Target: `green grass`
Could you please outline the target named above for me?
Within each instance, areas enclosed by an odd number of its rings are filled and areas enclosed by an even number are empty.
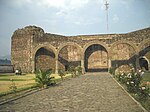
[[[8,74],[4,75],[6,74],[2,74],[1,76],[0,74],[0,96],[3,96],[14,93],[10,90],[9,86],[10,87],[12,83],[11,79],[12,81],[13,79],[13,81],[17,87],[16,93],[17,92],[18,92],[26,90],[37,87],[37,83],[35,81],[35,74],[26,74],[22,75]],[[52,75],[56,78],[52,79],[52,80],[56,82],[60,82],[61,81],[61,77],[55,74]],[[64,79],[71,78],[71,74],[66,74],[64,77]]]
[[[23,81],[34,80],[32,79],[27,79],[29,80],[23,79],[13,79],[13,81]],[[10,81],[10,79],[0,79],[0,81]]]
[[[144,73],[142,82],[150,82],[150,72],[145,72],[147,73]]]

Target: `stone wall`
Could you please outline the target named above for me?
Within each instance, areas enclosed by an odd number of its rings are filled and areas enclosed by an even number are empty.
[[[39,27],[33,26],[29,26],[15,31],[12,37],[12,46],[11,50],[12,58],[11,60],[16,69],[17,67],[21,67],[23,72],[34,72],[37,68],[46,69],[55,69],[56,73],[60,69],[67,69],[68,66],[73,65],[78,66],[76,65],[81,65],[85,69],[89,68],[96,69],[115,67],[122,68],[126,67],[132,64],[136,67],[139,67],[139,58],[142,56],[146,56],[148,61],[150,62],[150,28],[140,30],[125,34],[112,34],[90,35],[67,36],[64,36],[55,34],[45,33],[43,29]],[[96,45],[100,46],[106,50],[100,50],[95,47],[90,55],[86,62],[86,53],[88,49],[91,45]]]

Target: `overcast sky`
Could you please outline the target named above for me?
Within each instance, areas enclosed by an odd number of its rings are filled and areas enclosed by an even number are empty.
[[[0,0],[0,56],[10,54],[11,44],[11,37],[14,31],[19,28],[22,28],[29,25],[34,25],[39,26],[43,28],[45,32],[60,34],[65,35],[70,35],[93,34],[102,34],[107,33],[106,26],[106,21],[105,0]],[[108,0],[109,4],[109,33],[125,33],[145,28],[150,27],[150,0]]]

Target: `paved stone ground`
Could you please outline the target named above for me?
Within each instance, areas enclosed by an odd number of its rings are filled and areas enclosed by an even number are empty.
[[[0,106],[0,112],[143,112],[143,110],[132,100],[112,78],[108,73],[90,73],[85,75],[65,81],[60,84],[60,85],[54,87],[50,87],[50,88],[33,94],[17,100],[4,105]]]

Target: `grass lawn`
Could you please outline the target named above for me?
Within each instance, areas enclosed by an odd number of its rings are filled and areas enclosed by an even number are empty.
[[[31,87],[36,85],[35,78],[35,74],[28,74],[22,75],[18,75],[12,74],[14,75],[10,74],[12,75],[6,74],[8,75],[3,74],[5,75],[0,75],[0,93],[6,92],[10,91],[10,86],[12,85],[12,81],[11,81],[12,79],[17,87],[17,89]]]
[[[144,73],[143,77],[143,81],[146,82],[150,82],[150,72],[145,72],[147,73]]]
[[[22,75],[8,74],[1,74],[0,77],[0,94],[6,93],[11,91],[10,88],[12,86],[12,82],[11,80],[13,80],[13,83],[14,81],[16,88],[17,86],[17,90],[20,90],[25,88],[29,88],[35,86],[36,86],[37,83],[35,81],[35,74],[26,74]],[[61,77],[57,74],[50,74],[52,75],[50,76],[55,78],[52,80],[56,80],[56,81],[61,79]],[[69,77],[71,77],[71,74],[66,74],[64,77],[64,78]]]

